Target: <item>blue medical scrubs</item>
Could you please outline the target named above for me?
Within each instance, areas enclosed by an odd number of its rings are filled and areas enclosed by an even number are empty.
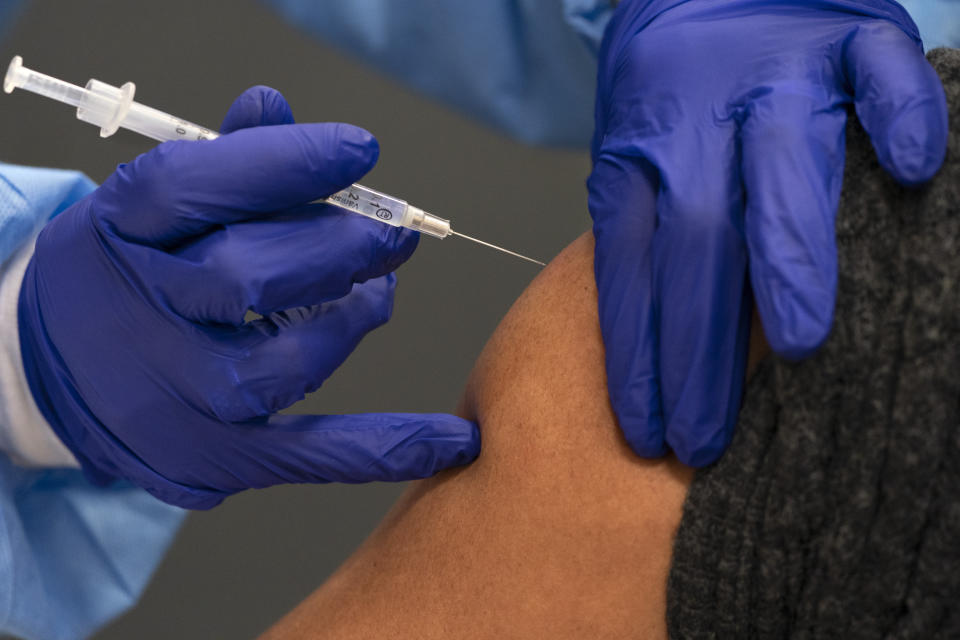
[[[32,469],[21,467],[0,452],[0,631],[22,638],[71,639],[85,637],[136,602],[183,519],[185,512],[159,501],[138,488],[121,482],[106,488],[92,486],[78,469]],[[51,218],[97,186],[80,172],[0,165],[0,275],[13,256]],[[0,431],[9,428],[0,419]]]

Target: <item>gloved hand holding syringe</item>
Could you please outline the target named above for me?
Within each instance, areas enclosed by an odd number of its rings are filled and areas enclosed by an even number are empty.
[[[162,142],[176,140],[211,140],[220,136],[216,132],[134,101],[135,85],[129,81],[119,88],[94,79],[89,80],[85,88],[80,87],[24,67],[22,57],[16,55],[10,63],[3,84],[4,91],[9,94],[17,87],[77,107],[78,119],[101,127],[101,137],[111,136],[121,127]],[[357,184],[354,184],[320,201],[358,213],[390,225],[404,227],[438,238],[455,235],[542,266],[543,262],[457,232],[452,230],[450,221],[426,212],[404,201]]]

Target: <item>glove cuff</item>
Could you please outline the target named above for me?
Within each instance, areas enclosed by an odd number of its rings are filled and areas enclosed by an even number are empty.
[[[17,308],[17,324],[24,377],[39,410],[60,440],[78,461],[85,475],[92,483],[103,486],[111,483],[120,477],[117,473],[106,470],[95,464],[85,453],[84,448],[90,444],[84,436],[86,428],[83,423],[93,419],[83,406],[80,397],[72,383],[72,376],[63,365],[58,353],[47,338],[37,300],[36,273],[35,260],[32,256],[26,267],[20,287]]]
[[[220,491],[190,487],[171,481],[153,470],[101,423],[85,404],[73,378],[47,334],[38,300],[42,287],[38,287],[36,260],[32,258],[27,266],[20,289],[17,312],[19,336],[24,376],[38,408],[63,443],[76,458],[85,476],[92,484],[104,486],[124,479],[142,488],[161,501],[188,509],[209,509],[223,501],[227,494]],[[94,361],[90,366],[101,366]]]
[[[71,453],[56,435],[36,404],[25,378],[18,335],[17,307],[20,287],[28,261],[33,254],[34,235],[0,268],[0,449],[6,452],[15,464],[26,467],[61,467],[76,468],[80,465]]]

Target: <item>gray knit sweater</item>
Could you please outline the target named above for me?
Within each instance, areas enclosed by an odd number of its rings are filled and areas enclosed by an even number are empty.
[[[931,184],[919,190],[902,189],[880,169],[866,134],[853,117],[848,128],[847,166],[837,225],[839,276],[835,326],[824,348],[811,360],[794,365],[778,360],[767,361],[749,384],[732,446],[719,463],[695,475],[676,542],[668,590],[668,625],[672,638],[960,638],[960,125],[960,50],[938,49],[928,55],[946,87],[952,127],[946,164]]]

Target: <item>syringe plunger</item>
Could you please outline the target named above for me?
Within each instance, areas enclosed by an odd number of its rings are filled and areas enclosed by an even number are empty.
[[[6,73],[3,84],[3,91],[9,94],[17,87],[77,107],[81,104],[84,92],[82,88],[50,76],[23,67],[23,61],[21,56],[15,56],[12,60]]]
[[[108,137],[122,127],[158,141],[183,139],[188,140],[214,139],[217,135],[208,129],[139,103],[133,100],[136,89],[135,83],[129,82],[119,87],[94,79],[89,80],[85,87],[80,87],[24,67],[21,56],[15,56],[8,67],[3,86],[5,92],[10,93],[17,87],[77,107],[77,118],[101,128],[101,137]]]

